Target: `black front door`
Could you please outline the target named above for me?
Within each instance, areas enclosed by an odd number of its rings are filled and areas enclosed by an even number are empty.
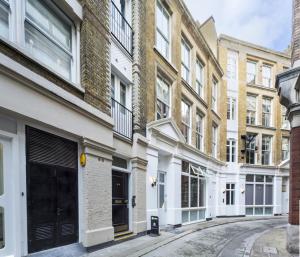
[[[124,231],[128,230],[128,178],[128,174],[122,172],[112,171],[112,208],[113,224],[115,233]]]
[[[78,201],[77,148],[72,141],[66,142],[62,139],[40,131],[27,129],[27,187],[28,251],[30,253],[48,249],[72,243],[77,242],[78,238]]]

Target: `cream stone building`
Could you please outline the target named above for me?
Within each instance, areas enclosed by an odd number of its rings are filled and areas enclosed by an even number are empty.
[[[219,215],[272,215],[288,213],[289,145],[289,123],[285,117],[286,111],[280,106],[275,86],[275,75],[289,68],[290,64],[290,54],[286,52],[279,52],[223,35],[219,39],[219,61],[225,72],[223,79],[224,86],[227,90],[227,133],[223,135],[227,140],[226,168],[220,185],[225,191],[229,188],[228,184],[235,185],[235,199],[226,203],[225,209],[221,207]]]
[[[212,40],[215,44],[209,44],[205,39],[201,31],[210,26],[210,22],[206,23],[201,26],[195,22],[182,0],[164,1],[158,1],[147,1],[146,14],[147,38],[146,44],[147,82],[147,138],[149,142],[147,150],[147,212],[148,230],[150,226],[150,215],[159,216],[161,226],[175,226],[215,217],[217,212],[218,175],[225,166],[226,154],[225,149],[226,137],[221,136],[226,134],[226,101],[222,100],[226,94],[222,79],[223,71],[217,60],[217,40]]]

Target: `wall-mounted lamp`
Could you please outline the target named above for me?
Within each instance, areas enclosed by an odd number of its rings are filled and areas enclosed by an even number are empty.
[[[241,189],[241,193],[244,194],[245,193],[245,189]]]
[[[81,153],[80,158],[80,165],[83,167],[87,166],[86,165],[86,154],[85,153]]]
[[[150,177],[151,183],[152,188],[153,187],[156,186],[157,182],[157,178],[155,177]]]
[[[223,190],[223,194],[225,194],[226,190],[224,188]]]

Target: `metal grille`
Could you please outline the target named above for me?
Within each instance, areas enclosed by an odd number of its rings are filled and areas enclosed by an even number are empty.
[[[27,126],[26,129],[26,135],[27,157],[28,162],[34,162],[43,164],[54,165],[62,167],[77,169],[77,143],[71,141],[43,131]]]
[[[35,237],[34,235],[35,240],[42,240],[49,239],[54,237],[54,226],[52,225],[42,225],[40,226],[35,228]]]

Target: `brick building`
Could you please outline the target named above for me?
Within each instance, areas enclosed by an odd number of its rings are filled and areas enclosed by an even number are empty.
[[[28,254],[72,243],[88,248],[115,240],[119,231],[129,231],[136,234],[146,231],[145,185],[146,177],[146,148],[147,142],[144,136],[143,114],[145,110],[143,98],[144,87],[140,64],[141,47],[139,14],[143,12],[139,1],[102,1],[76,0],[72,1],[10,0],[0,0],[0,90],[0,256],[24,256]],[[112,90],[111,81],[115,82],[115,96]]]

